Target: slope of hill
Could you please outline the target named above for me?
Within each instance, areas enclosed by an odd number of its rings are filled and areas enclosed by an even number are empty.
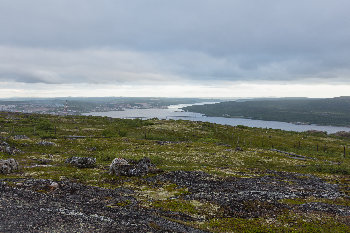
[[[196,112],[204,114],[208,116],[216,116],[248,118],[261,120],[276,121],[311,124],[342,126],[350,126],[350,97],[337,97],[339,98],[325,99],[286,99],[264,100],[252,100],[241,102],[235,101],[223,102],[215,104],[200,105],[196,106],[191,106],[184,108],[185,111]]]
[[[86,116],[61,116],[9,113],[2,112],[0,116],[0,159],[15,159],[20,165],[19,169],[8,174],[0,174],[0,208],[7,210],[0,213],[0,232],[27,232],[31,231],[96,232],[130,231],[137,232],[250,232],[350,232],[350,143],[349,139],[315,132],[299,133],[238,126],[234,127],[201,122],[162,120],[128,120]],[[108,169],[113,159],[118,158],[126,163],[132,164],[145,157],[149,158],[155,169],[150,173],[137,176],[109,174]],[[96,158],[95,167],[81,168],[65,162],[73,156]]]

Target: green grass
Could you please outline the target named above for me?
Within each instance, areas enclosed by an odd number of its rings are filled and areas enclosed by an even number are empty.
[[[251,177],[269,174],[270,170],[312,174],[333,183],[339,184],[344,193],[350,194],[350,139],[333,137],[323,134],[290,132],[279,130],[252,128],[241,126],[236,127],[200,122],[164,120],[131,120],[113,119],[105,117],[75,116],[62,117],[49,115],[0,113],[0,139],[24,152],[13,156],[0,152],[0,159],[14,158],[22,165],[18,172],[6,175],[0,173],[0,178],[41,178],[57,180],[69,179],[76,182],[107,188],[127,187],[135,190],[135,196],[145,208],[157,208],[167,211],[180,212],[203,220],[183,222],[189,225],[216,232],[333,232],[346,232],[350,230],[341,218],[334,219],[327,215],[309,215],[284,213],[271,218],[264,217],[250,219],[232,218],[223,218],[220,208],[212,203],[189,201],[182,197],[190,191],[170,183],[162,183],[152,186],[139,177],[118,177],[108,174],[108,166],[114,158],[139,159],[147,156],[159,168],[165,171],[183,170],[188,171],[203,171],[219,177]],[[98,160],[96,168],[79,169],[65,164],[64,161],[71,156],[94,157]],[[281,201],[291,206],[317,201],[333,204],[349,206],[349,199],[326,200],[302,199],[290,199]],[[284,154],[271,151],[272,148],[294,153],[311,158],[306,160],[293,159]],[[53,142],[58,146],[43,146],[37,144],[43,139]],[[26,135],[30,139],[14,140],[13,135]],[[111,204],[112,208],[128,206],[127,202]],[[79,139],[67,139],[69,135],[86,136]],[[40,160],[49,160],[48,166],[40,166]],[[346,157],[342,154],[346,145]],[[234,150],[239,146],[243,151]],[[161,143],[157,141],[167,141],[167,143]]]

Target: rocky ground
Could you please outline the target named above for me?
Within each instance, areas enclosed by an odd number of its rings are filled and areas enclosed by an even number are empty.
[[[135,198],[131,195],[133,191],[129,189],[117,189],[111,190],[94,187],[85,186],[80,184],[68,182],[55,182],[48,180],[18,179],[7,179],[0,182],[0,190],[1,193],[0,204],[2,210],[0,213],[0,232],[201,232],[201,231],[188,226],[171,221],[158,215],[157,211],[150,209],[141,208]]]
[[[252,217],[269,216],[274,216],[284,211],[306,211],[304,212],[318,211],[335,215],[350,216],[350,207],[346,206],[322,203],[322,200],[332,200],[349,197],[340,191],[338,185],[328,183],[314,176],[291,173],[269,171],[270,174],[251,178],[238,178],[232,177],[224,179],[215,179],[214,177],[203,172],[191,172],[178,171],[164,174],[147,179],[151,181],[158,180],[173,182],[180,186],[188,187],[190,193],[184,196],[187,199],[212,202],[220,206],[224,211],[225,217],[241,217],[245,218]],[[294,199],[304,199],[313,198],[318,201],[295,206],[291,206],[283,203],[283,200]]]
[[[57,181],[38,179],[2,179],[0,183],[0,205],[3,210],[0,214],[0,232],[145,232],[202,232],[201,230],[188,226],[187,222],[200,221],[205,219],[206,215],[194,217],[188,214],[156,208],[151,206],[145,207],[137,197],[137,192],[132,188],[126,188],[106,189],[84,185],[68,181]],[[174,171],[143,178],[140,182],[156,189],[170,182],[188,191],[173,198],[180,200],[194,200],[204,203],[211,203],[217,206],[215,216],[219,215],[223,218],[251,218],[268,217],[272,218],[284,212],[296,212],[308,214],[322,213],[331,216],[341,216],[345,222],[350,219],[350,207],[345,205],[328,203],[323,200],[334,200],[348,197],[340,191],[338,185],[328,183],[314,176],[291,173],[270,171],[269,174],[248,178],[219,178],[203,172],[196,172]],[[310,202],[291,204],[282,200],[294,200],[299,198],[310,199]]]

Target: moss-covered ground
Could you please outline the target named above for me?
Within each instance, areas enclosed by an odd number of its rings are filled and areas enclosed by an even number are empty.
[[[149,157],[154,164],[165,172],[181,170],[186,171],[202,171],[218,177],[256,177],[272,171],[294,172],[307,175],[311,174],[333,184],[338,184],[343,193],[350,195],[350,140],[318,133],[301,133],[270,129],[252,128],[241,126],[236,127],[200,122],[164,120],[153,119],[149,120],[137,120],[115,119],[104,117],[72,116],[59,116],[11,113],[0,113],[0,142],[5,141],[22,152],[12,156],[0,151],[0,159],[15,158],[21,166],[19,172],[5,175],[1,174],[0,178],[38,178],[58,180],[67,179],[89,185],[112,189],[122,187],[133,188],[135,196],[143,208],[154,208],[181,214],[189,217],[175,220],[205,230],[218,232],[350,232],[350,216],[335,216],[325,213],[304,213],[285,211],[275,216],[252,218],[241,218],[225,217],[221,208],[214,203],[189,200],[182,198],[189,190],[169,182],[156,184],[151,184],[145,181],[145,177],[119,177],[108,174],[108,166],[114,158],[138,159]],[[97,167],[81,169],[67,165],[64,161],[70,156],[93,157],[97,158]],[[320,202],[348,206],[350,202],[347,197],[334,200],[308,199],[287,199],[280,202],[293,208],[293,206],[313,202]],[[271,150],[275,149],[292,153],[306,157],[301,159]],[[111,208],[127,206],[129,202],[115,203]],[[44,140],[55,143],[53,145],[42,145],[38,143]],[[16,139],[15,135],[27,135],[26,139]]]

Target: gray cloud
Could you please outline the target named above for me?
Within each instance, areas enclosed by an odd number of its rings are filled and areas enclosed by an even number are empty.
[[[349,0],[320,1],[316,0],[303,0],[287,1],[275,0],[257,1],[235,0],[179,0],[175,1],[153,0],[144,1],[104,0],[99,1],[87,0],[53,0],[49,2],[45,0],[22,1],[18,0],[0,0],[0,81],[11,81],[33,83],[153,83],[231,81],[249,81],[264,80],[304,82],[310,79],[317,79],[321,82],[350,82],[350,15],[348,11],[350,4]]]
[[[0,81],[12,81],[34,83],[53,83],[57,84],[72,83],[120,83],[167,82],[172,76],[172,74],[161,73],[161,66],[152,62],[152,57],[141,53],[117,50],[104,49],[68,50],[61,50],[26,48],[0,47]]]

